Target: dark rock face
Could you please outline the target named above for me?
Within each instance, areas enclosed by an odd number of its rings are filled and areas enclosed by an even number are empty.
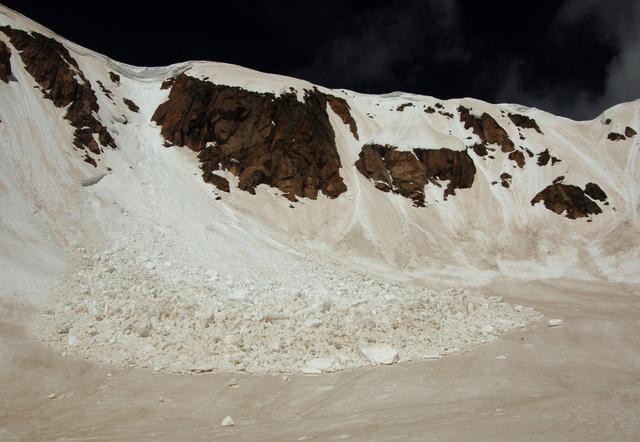
[[[472,145],[471,149],[479,156],[483,157],[487,155],[488,151],[485,144],[479,143]]]
[[[352,116],[350,108],[348,104],[344,99],[327,94],[324,94],[325,98],[329,104],[334,113],[335,113],[340,117],[344,124],[348,125],[352,134],[356,140],[359,140],[359,137],[356,123]]]
[[[611,141],[622,141],[626,140],[626,137],[623,135],[618,133],[612,132],[608,134],[607,138]]]
[[[518,167],[522,168],[525,166],[526,162],[525,157],[523,152],[518,150],[513,150],[515,151],[510,152],[508,158],[513,161],[518,165]]]
[[[117,85],[121,84],[120,83],[120,76],[117,74],[111,71],[110,70],[109,74],[111,81]]]
[[[505,172],[500,175],[501,183],[502,186],[506,188],[509,188],[511,184],[512,176],[508,173]]]
[[[573,219],[587,217],[593,214],[598,214],[602,213],[601,208],[591,199],[587,196],[583,190],[576,186],[559,183],[555,183],[548,186],[534,197],[531,201],[532,206],[542,201],[546,208],[558,214],[565,214],[566,218]]]
[[[198,153],[205,181],[217,185],[221,182],[211,171],[226,170],[239,177],[239,188],[253,194],[257,185],[264,184],[280,189],[288,199],[295,200],[297,196],[315,199],[320,191],[333,199],[347,190],[339,172],[341,165],[335,142],[335,134],[328,118],[326,96],[315,89],[307,91],[302,104],[293,92],[280,95],[247,91],[237,87],[218,85],[181,74],[169,83],[171,89],[168,100],[157,108],[152,118],[160,127],[165,139],[178,146],[186,146]]]
[[[0,41],[0,79],[6,83],[8,83],[11,72],[11,63],[10,65],[11,52],[10,48],[2,41]]]
[[[595,200],[602,201],[607,201],[607,194],[596,184],[591,182],[586,184],[585,189],[585,193],[591,198]]]
[[[86,149],[98,155],[102,150],[94,138],[94,134],[98,136],[99,143],[103,146],[117,147],[110,133],[94,115],[99,109],[96,96],[90,84],[66,48],[57,41],[35,32],[29,33],[6,26],[2,26],[0,30],[9,37],[14,47],[18,50],[27,71],[36,81],[44,92],[44,96],[60,108],[68,108],[64,117],[75,127],[75,133],[74,146],[80,149]]]
[[[210,174],[207,179],[208,182],[213,185],[220,190],[228,193],[230,192],[230,188],[229,181],[225,178],[215,174]]]
[[[627,126],[625,129],[625,135],[627,138],[631,138],[638,134],[637,133],[633,128]]]
[[[412,103],[404,103],[400,105],[399,105],[396,110],[400,112],[402,112],[405,108],[409,107],[413,107],[415,105]]]
[[[461,106],[457,108],[460,115],[460,121],[463,122],[466,129],[470,129],[486,144],[496,144],[501,146],[501,150],[506,153],[511,152],[515,149],[513,143],[506,132],[497,122],[493,117],[484,112],[480,118],[471,114],[471,110],[465,107]]]
[[[522,128],[531,129],[536,130],[538,133],[543,134],[536,121],[533,119],[527,116],[519,114],[515,114],[509,113],[508,116],[515,125]]]
[[[97,83],[101,91],[111,100],[113,99],[113,92],[106,88],[100,80],[98,80]]]
[[[433,107],[429,106],[424,108],[424,112],[428,114],[433,114],[435,113],[435,109]]]
[[[124,103],[132,112],[137,113],[139,112],[139,107],[131,100],[127,98],[123,98],[123,101]]]
[[[375,187],[386,192],[394,192],[412,200],[416,206],[421,207],[425,205],[424,186],[429,183],[437,184],[435,180],[450,181],[444,193],[445,198],[449,195],[455,195],[455,189],[470,188],[474,181],[476,170],[474,163],[466,151],[456,151],[448,149],[425,149],[417,148],[412,151],[399,151],[396,147],[387,145],[368,144],[363,147],[355,164],[359,172],[374,182]]]
[[[550,153],[548,149],[544,149],[546,150],[538,154],[538,158],[537,163],[538,166],[546,166],[549,162],[550,160],[552,166],[559,162],[561,162],[561,160],[555,157],[550,155]]]

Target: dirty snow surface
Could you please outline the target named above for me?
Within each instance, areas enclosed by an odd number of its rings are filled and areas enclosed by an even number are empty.
[[[253,279],[239,278],[210,269],[172,263],[173,249],[160,235],[153,240],[152,255],[133,254],[126,241],[94,250],[77,247],[72,267],[54,284],[54,304],[35,323],[35,334],[68,354],[118,365],[133,365],[171,372],[199,372],[219,369],[257,373],[279,372],[315,374],[370,365],[439,357],[494,339],[500,334],[522,327],[541,316],[527,307],[505,303],[499,298],[486,298],[466,289],[433,290],[387,282],[364,271],[336,264],[311,253],[299,257],[297,266],[281,270],[288,277],[277,280],[257,272]]]

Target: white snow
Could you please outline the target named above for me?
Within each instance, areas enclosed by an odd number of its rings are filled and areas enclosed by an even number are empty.
[[[273,189],[260,185],[254,195],[237,190],[237,178],[228,172],[220,173],[231,181],[231,194],[222,194],[203,182],[196,155],[185,148],[167,147],[150,116],[169,94],[159,87],[164,80],[179,73],[257,91],[279,94],[295,89],[300,100],[310,83],[220,63],[188,62],[167,67],[145,68],[121,64],[67,41],[6,8],[0,6],[0,24],[35,30],[63,41],[91,84],[108,78],[109,70],[121,75],[120,86],[111,85],[113,102],[98,92],[100,118],[114,136],[119,150],[106,149],[95,168],[83,162],[71,143],[73,130],[63,118],[64,111],[43,98],[14,49],[11,61],[16,80],[0,87],[0,296],[29,303],[39,310],[31,327],[34,334],[67,354],[107,363],[177,372],[220,369],[254,372],[325,372],[371,365],[446,356],[541,319],[532,309],[481,296],[472,289],[496,278],[540,279],[562,277],[640,282],[639,212],[640,196],[639,136],[622,144],[606,141],[606,133],[627,125],[640,128],[639,102],[622,104],[604,112],[614,123],[569,121],[538,110],[491,104],[469,98],[446,100],[401,93],[378,96],[319,88],[346,99],[358,126],[359,142],[335,113],[329,110],[348,191],[334,201],[321,195],[315,202],[304,198],[294,208]],[[478,140],[457,120],[457,106],[471,107],[474,114],[491,113],[517,143],[537,153],[547,149],[563,161],[555,166],[535,167],[535,158],[527,158],[527,166],[520,170],[498,150],[494,161],[471,155],[478,171],[473,186],[444,201],[442,187],[426,185],[427,208],[415,208],[405,197],[376,190],[353,166],[364,143],[392,143],[401,149],[446,147],[461,150]],[[530,199],[560,174],[570,184],[600,183],[612,203],[590,223],[565,219],[538,205],[531,208]],[[527,129],[525,141],[502,112],[523,112],[537,120],[545,135]],[[511,188],[490,185],[504,171],[513,175]],[[440,103],[454,118],[425,113],[423,108]],[[141,108],[137,115],[126,110],[122,98],[130,98]],[[408,101],[415,105],[398,112],[396,107]]]

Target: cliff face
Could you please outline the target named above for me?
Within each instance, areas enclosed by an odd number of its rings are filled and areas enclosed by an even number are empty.
[[[531,201],[532,206],[540,202],[542,202],[546,208],[558,214],[564,214],[567,218],[572,219],[583,218],[593,214],[599,214],[603,212],[600,206],[587,196],[595,196],[602,197],[595,189],[587,188],[587,192],[576,186],[559,183],[555,183],[548,186],[536,195]],[[602,196],[606,200],[606,195]]]
[[[202,166],[204,180],[224,190],[229,189],[225,179],[215,175],[215,171],[224,170],[238,176],[240,189],[254,194],[257,185],[266,184],[281,190],[286,197],[293,200],[297,197],[317,198],[319,190],[333,199],[347,190],[338,170],[342,167],[335,143],[335,134],[327,115],[327,97],[316,90],[305,91],[304,102],[298,101],[296,93],[290,92],[278,96],[247,91],[240,88],[218,85],[182,74],[172,81],[168,100],[157,108],[152,118],[160,127],[164,138],[175,145],[188,147],[197,152]],[[347,107],[341,107],[343,119],[349,121]]]
[[[50,100],[58,107],[67,109],[64,117],[75,128],[73,145],[77,148],[89,151],[94,154],[101,154],[101,146],[106,147],[116,148],[115,141],[107,129],[95,116],[99,109],[96,95],[87,79],[66,47],[56,40],[35,32],[31,33],[8,26],[1,26],[0,31],[9,37],[11,43],[18,51],[27,71],[35,80],[41,88],[45,98]],[[85,160],[95,165],[95,160],[87,154]],[[99,145],[94,138],[94,134],[98,137]]]
[[[11,72],[11,65],[10,60],[11,56],[11,52],[7,45],[4,42],[0,41],[0,79],[6,83],[8,83]]]
[[[394,192],[412,200],[416,206],[421,207],[425,206],[424,187],[429,184],[440,186],[439,181],[449,181],[443,196],[455,195],[455,190],[469,188],[473,185],[476,170],[473,161],[465,151],[455,151],[448,149],[429,149],[417,148],[412,151],[399,151],[395,146],[368,144],[363,147],[355,164],[360,173],[374,182],[376,188],[386,192]]]

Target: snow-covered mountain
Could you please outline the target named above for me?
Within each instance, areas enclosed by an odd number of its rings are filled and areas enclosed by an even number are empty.
[[[7,8],[0,7],[0,286],[5,293],[20,293],[36,304],[45,299],[49,283],[75,259],[86,259],[83,278],[100,278],[91,271],[127,272],[125,263],[153,274],[160,272],[178,286],[200,271],[209,280],[225,282],[239,300],[268,281],[288,287],[351,291],[352,286],[340,284],[362,271],[400,283],[417,282],[431,286],[478,286],[498,277],[537,279],[562,277],[640,282],[639,205],[640,101],[617,105],[592,121],[578,122],[514,104],[491,104],[470,98],[448,100],[399,92],[380,96],[324,88],[303,81],[215,62],[188,62],[165,67],[142,68],[122,64],[68,41]]]

